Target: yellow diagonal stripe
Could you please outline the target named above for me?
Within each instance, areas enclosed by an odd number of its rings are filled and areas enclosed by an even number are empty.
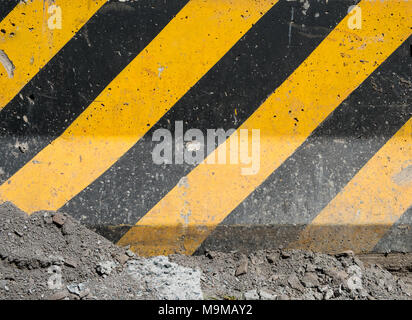
[[[289,246],[310,249],[317,251],[338,252],[343,250],[350,249],[356,252],[367,252],[373,249],[380,239],[386,232],[412,204],[412,117],[368,162],[355,176],[341,192],[331,201],[301,234],[298,240]]]
[[[364,0],[360,5],[363,14],[362,28],[358,30],[348,30],[348,16],[343,20],[296,70],[259,108],[239,129],[261,129],[261,162],[260,171],[255,175],[241,175],[241,169],[245,165],[213,165],[202,163],[185,177],[185,183],[180,183],[173,189],[142,218],[118,243],[123,244],[132,244],[133,249],[144,255],[170,254],[174,252],[193,253],[210,232],[304,142],[311,132],[397,48],[411,34],[412,18],[412,3],[401,1],[370,2]],[[208,157],[216,157],[216,153],[226,146],[222,145]]]
[[[0,30],[5,30],[0,35],[0,48],[14,67],[14,71],[12,75],[6,71],[5,67],[0,64],[0,110],[33,78],[33,76],[50,61],[75,34],[96,12],[108,0],[56,0],[52,1],[38,0],[29,0],[25,2],[21,1],[0,23]],[[61,16],[61,30],[58,20]],[[59,7],[61,9],[55,9],[51,6]]]
[[[29,213],[39,210],[56,210],[86,187],[109,168],[126,152],[237,42],[276,2],[264,0],[215,0],[211,1],[191,0],[159,34],[108,86],[66,131],[0,187],[0,200],[12,202],[20,208]]]

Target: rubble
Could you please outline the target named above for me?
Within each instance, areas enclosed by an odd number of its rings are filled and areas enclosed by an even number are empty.
[[[278,300],[304,299],[311,300],[358,299],[365,300],[388,299],[412,299],[412,264],[395,265],[391,262],[386,265],[393,273],[363,257],[356,256],[353,252],[347,251],[334,255],[329,255],[307,251],[279,249],[255,251],[250,253],[206,251],[204,255],[192,256],[173,255],[148,258],[140,257],[131,251],[129,247],[123,248],[117,246],[83,226],[66,214],[59,212],[38,212],[28,216],[10,203],[0,205],[0,299],[38,299],[61,300],[122,299],[219,299]]]

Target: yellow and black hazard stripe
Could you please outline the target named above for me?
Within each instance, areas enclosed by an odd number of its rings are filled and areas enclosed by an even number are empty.
[[[408,227],[412,225],[410,213],[412,190],[411,62],[409,51],[412,22],[412,3],[408,1],[311,1],[309,8],[296,1],[241,0],[119,2],[93,1],[55,1],[67,15],[67,28],[57,31],[43,29],[46,2],[34,0],[17,6],[6,15],[0,26],[13,23],[15,28],[0,37],[0,47],[15,65],[14,77],[1,70],[0,79],[1,169],[0,202],[10,201],[27,212],[62,209],[122,244],[129,244],[141,254],[193,253],[204,246],[225,249],[236,247],[253,248],[278,245],[332,251],[350,248],[360,252],[390,248],[395,236],[398,249],[411,250],[406,234],[393,232],[400,222]],[[153,132],[160,127],[174,130],[175,121],[183,121],[187,128],[261,129],[261,166],[257,175],[243,176],[237,164],[215,165],[204,162],[198,165],[155,165],[151,158]],[[362,28],[348,29],[348,7],[354,3],[362,9]],[[224,146],[220,145],[207,157],[212,157]],[[24,45],[28,48],[20,54],[18,48]]]
[[[3,175],[0,176],[0,181],[3,182],[16,172],[45,147],[66,130],[69,125],[85,110],[108,85],[150,42],[184,5],[184,1],[172,1],[165,5],[162,1],[148,1],[145,5],[138,3],[126,6],[119,3],[115,6],[107,2],[50,61],[47,65],[40,70],[33,78],[3,109],[0,113],[1,134],[4,139],[0,145]],[[5,88],[10,88],[9,79],[5,74],[1,78],[5,83]],[[21,46],[26,39],[17,39]],[[17,64],[15,74],[19,72]],[[4,51],[9,52],[6,46]]]

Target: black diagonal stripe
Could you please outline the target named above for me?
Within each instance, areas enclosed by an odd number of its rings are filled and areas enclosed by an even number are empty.
[[[21,0],[1,0],[0,7],[0,21],[2,21],[16,6],[20,1]],[[1,31],[0,36],[3,34],[7,34],[7,30],[5,28],[4,30],[0,30]]]
[[[197,128],[204,132],[208,129],[225,128],[236,128],[250,116],[263,102],[302,62],[317,46],[346,14],[348,2],[330,1],[328,5],[318,3],[314,3],[307,12],[303,12],[301,3],[282,1],[272,8],[222,59],[171,109],[134,147],[103,175],[62,208],[91,226],[103,225],[134,224],[177,184],[179,180],[192,170],[194,166],[177,164],[162,166],[153,164],[151,153],[155,145],[151,138],[155,129],[167,128],[174,132],[175,121],[182,120],[186,129]],[[289,27],[293,7],[294,25]],[[117,237],[126,230],[122,228]]]
[[[0,182],[3,182],[65,130],[76,118],[98,95],[150,42],[184,5],[188,1],[174,1],[152,0],[145,1],[122,3],[116,2],[106,3],[87,23],[79,32],[21,91],[0,113]]]
[[[377,244],[372,251],[375,252],[385,253],[390,252],[412,252],[412,205],[393,225],[385,234],[380,240]]]
[[[198,253],[206,248],[229,250],[240,243],[228,241],[219,241],[229,230],[234,235],[238,232],[242,232],[243,247],[249,250],[268,245],[272,239],[271,245],[276,246],[284,245],[294,240],[302,229],[313,220],[316,216],[342,189],[367,162],[412,116],[412,89],[409,81],[412,77],[412,62],[409,55],[410,38],[399,48],[317,128],[301,147],[290,157],[231,213],[200,247]],[[262,229],[258,236],[254,226],[271,226]]]

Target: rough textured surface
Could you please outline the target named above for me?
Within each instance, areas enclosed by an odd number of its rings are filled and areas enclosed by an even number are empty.
[[[409,275],[412,268],[412,261],[408,255],[399,255],[396,260],[400,264],[394,265],[381,258],[384,268],[375,264],[379,257],[371,256],[361,257],[365,264],[351,252],[344,252],[335,256],[294,250],[274,250],[256,251],[247,255],[239,252],[223,253],[210,251],[198,256],[173,255],[168,257],[141,258],[137,256],[127,248],[121,248],[86,228],[66,214],[59,212],[38,212],[30,216],[7,203],[0,206],[0,299],[209,299],[260,299],[264,300],[283,299],[412,299],[412,280]]]
[[[232,299],[303,299],[307,300],[320,299],[412,299],[412,279],[409,272],[399,272],[404,269],[399,268],[397,277],[382,267],[374,263],[374,259],[367,260],[367,256],[363,256],[361,260],[350,251],[341,253],[335,256],[307,251],[293,250],[261,250],[246,255],[240,252],[224,253],[206,251],[205,255],[188,257],[179,255],[171,255],[171,261],[193,268],[200,268],[203,272],[202,279],[202,287],[205,298]],[[245,261],[248,261],[247,272],[239,273],[239,269],[245,270]]]
[[[0,299],[195,299],[202,298],[199,271],[181,267],[169,262],[167,257],[144,259],[137,257],[128,249],[118,247],[99,235],[89,230],[70,217],[62,213],[46,212],[38,212],[29,217],[9,203],[0,206]]]

